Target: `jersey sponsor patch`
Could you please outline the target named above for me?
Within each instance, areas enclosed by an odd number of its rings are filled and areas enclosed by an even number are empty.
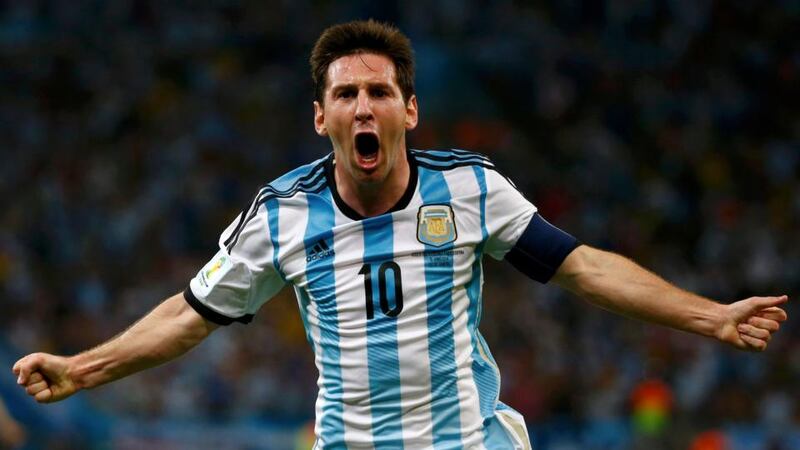
[[[457,237],[457,233],[452,206],[445,204],[436,204],[432,205],[424,205],[419,208],[418,217],[417,238],[421,243],[439,247],[455,241]]]
[[[221,250],[207,263],[201,270],[198,279],[199,284],[205,289],[209,289],[215,284],[232,268],[232,264],[230,260],[230,256]]]
[[[330,247],[324,239],[320,239],[309,251],[305,261],[310,262],[317,260],[326,258],[334,255],[335,251]]]

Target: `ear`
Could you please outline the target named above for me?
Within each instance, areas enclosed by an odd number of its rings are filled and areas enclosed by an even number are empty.
[[[406,130],[412,130],[416,128],[418,121],[418,107],[416,95],[412,95],[408,101],[406,105],[406,113],[405,126]]]
[[[327,128],[325,125],[324,108],[318,101],[314,101],[314,123],[315,129],[318,135],[323,136],[327,136],[328,134]]]

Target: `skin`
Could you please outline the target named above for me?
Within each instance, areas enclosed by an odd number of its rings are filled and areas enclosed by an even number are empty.
[[[721,304],[676,287],[630,260],[616,254],[581,245],[566,258],[554,276],[553,281],[597,306],[625,316],[715,338],[742,350],[761,351],[766,349],[773,334],[787,318],[786,312],[778,306],[788,302],[788,296],[753,297],[730,304]]]
[[[190,307],[181,293],[168,298],[144,317],[118,336],[97,347],[73,356],[67,357],[42,353],[33,353],[17,361],[12,370],[17,377],[17,381],[37,402],[48,403],[65,399],[81,389],[93,388],[139,371],[165,363],[185,353],[211,334],[218,326],[206,320]]]
[[[414,129],[418,122],[417,98],[412,95],[406,102],[397,82],[395,66],[387,56],[369,53],[361,53],[342,57],[334,61],[328,69],[324,103],[314,102],[315,115],[314,122],[317,133],[330,138],[336,162],[335,173],[337,189],[343,200],[357,212],[366,217],[379,215],[391,209],[402,196],[408,184],[410,170],[406,152],[406,131]],[[378,136],[380,146],[376,162],[372,163],[361,158],[355,148],[355,136],[360,133],[371,133]]]
[[[388,210],[399,200],[409,183],[409,168],[406,152],[405,132],[416,127],[418,119],[417,98],[404,99],[397,84],[394,65],[386,56],[366,53],[342,57],[330,64],[323,105],[315,101],[314,126],[319,135],[330,137],[336,160],[335,179],[340,195],[349,206],[364,216],[375,216]],[[598,306],[626,316],[714,338],[740,349],[758,351],[766,349],[773,334],[788,317],[780,306],[788,300],[787,296],[771,297],[753,297],[730,304],[720,304],[676,287],[624,257],[582,245],[567,257],[553,278],[555,282]],[[180,293],[166,300],[126,331],[98,347],[70,357],[35,352],[21,359],[12,367],[18,382],[37,402],[48,403],[64,399],[81,389],[92,388],[173,359],[185,353],[205,339],[217,326],[203,318],[188,305]],[[357,154],[354,144],[357,133],[374,133],[381,143],[376,160],[366,160]]]

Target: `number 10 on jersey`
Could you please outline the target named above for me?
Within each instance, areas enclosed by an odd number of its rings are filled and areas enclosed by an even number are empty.
[[[397,317],[403,309],[403,298],[400,266],[393,261],[388,261],[381,264],[377,269],[378,283],[378,292],[380,308],[384,315],[391,317]],[[374,315],[374,305],[373,301],[374,297],[372,280],[373,270],[373,264],[364,264],[359,271],[359,274],[364,275],[364,284],[366,303],[366,311],[367,319],[373,319]],[[390,277],[394,288],[390,293],[387,284],[387,277]],[[390,299],[393,300],[394,306],[390,308]],[[391,293],[393,298],[389,298]]]

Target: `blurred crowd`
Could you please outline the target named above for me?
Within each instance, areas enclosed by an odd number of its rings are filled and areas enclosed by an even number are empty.
[[[628,255],[680,286],[726,303],[755,294],[800,294],[800,39],[800,2],[794,0],[722,2],[709,0],[520,2],[516,1],[235,1],[71,0],[0,2],[0,329],[0,346],[10,358],[38,350],[70,354],[86,349],[116,334],[169,295],[180,291],[215,251],[218,235],[268,180],[331,151],[329,143],[313,132],[308,54],[321,29],[333,23],[369,17],[393,22],[409,35],[415,47],[421,124],[408,138],[413,148],[464,148],[489,154],[548,219],[588,244]],[[503,372],[502,398],[526,416],[536,449],[797,449],[800,444],[800,329],[792,317],[762,355],[739,353],[709,340],[611,316],[549,285],[539,285],[516,273],[508,264],[487,261],[482,330]],[[221,422],[265,420],[297,424],[313,418],[316,372],[292,293],[287,288],[263,308],[251,325],[224,328],[181,360],[85,394],[88,409],[119,420]],[[32,407],[19,398],[8,402],[10,413]],[[47,429],[40,429],[37,438],[46,446]]]

